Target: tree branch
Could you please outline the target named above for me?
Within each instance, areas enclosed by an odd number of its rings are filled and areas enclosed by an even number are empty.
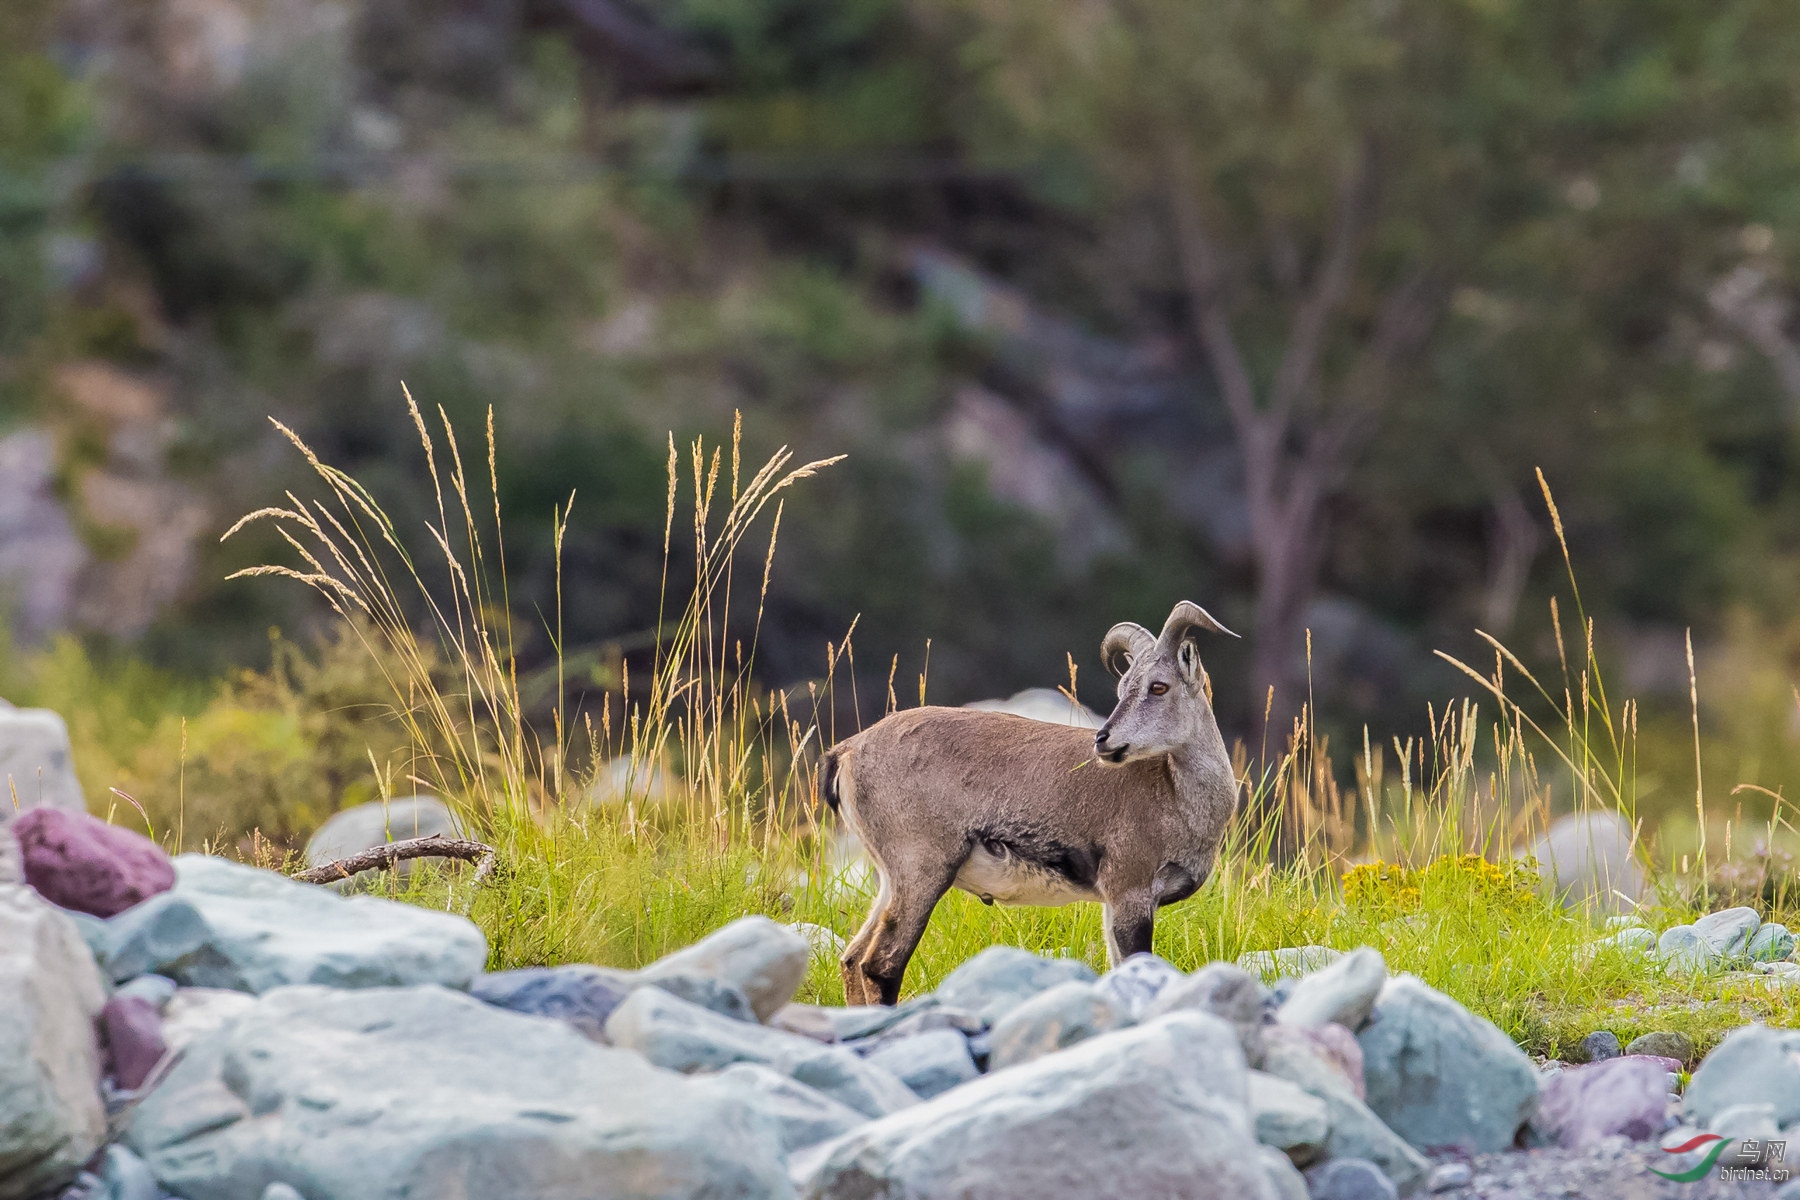
[[[1247,450],[1258,437],[1258,415],[1253,382],[1231,327],[1224,300],[1222,274],[1216,250],[1208,234],[1194,191],[1194,168],[1187,148],[1178,141],[1169,149],[1167,191],[1176,237],[1177,256],[1189,296],[1197,336],[1209,360],[1229,413]]]
[[[391,842],[336,861],[313,867],[294,876],[300,882],[322,884],[349,878],[363,871],[390,867],[402,861],[425,857],[444,857],[477,862],[474,881],[479,883],[492,874],[496,864],[496,852],[492,847],[477,841],[447,838],[442,833],[428,836]]]
[[[1353,169],[1340,181],[1332,227],[1312,285],[1297,311],[1288,344],[1270,390],[1269,408],[1277,425],[1285,425],[1300,397],[1308,391],[1315,378],[1330,321],[1341,305],[1349,289],[1375,194],[1374,151],[1365,144]]]

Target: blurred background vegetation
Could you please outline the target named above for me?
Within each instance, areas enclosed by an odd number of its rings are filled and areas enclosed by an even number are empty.
[[[883,677],[929,675],[930,699],[949,704],[1067,681],[1071,654],[1088,704],[1109,707],[1094,648],[1114,620],[1153,621],[1189,597],[1247,636],[1210,654],[1226,735],[1261,744],[1309,697],[1338,747],[1385,746],[1473,687],[1431,651],[1491,663],[1482,628],[1538,666],[1558,659],[1548,600],[1567,578],[1534,470],[1553,486],[1613,697],[1641,700],[1640,811],[1692,822],[1695,775],[1686,635],[1692,631],[1707,779],[1719,812],[1766,818],[1772,799],[1800,778],[1800,316],[1800,10],[1768,0],[1107,0],[11,0],[0,11],[0,570],[11,633],[0,694],[66,713],[91,797],[115,789],[196,838],[257,828],[287,842],[342,805],[373,797],[382,756],[398,747],[379,674],[300,589],[225,576],[286,552],[267,528],[219,544],[222,530],[306,477],[268,415],[375,490],[403,528],[422,528],[432,490],[400,388],[449,413],[473,458],[492,409],[511,595],[536,704],[555,702],[553,508],[575,495],[561,574],[566,701],[593,706],[648,664],[663,583],[666,436],[724,438],[742,411],[746,458],[850,456],[790,496],[756,658],[770,687],[816,679],[854,619],[863,716],[880,712]],[[1563,636],[1584,636],[1564,594]]]

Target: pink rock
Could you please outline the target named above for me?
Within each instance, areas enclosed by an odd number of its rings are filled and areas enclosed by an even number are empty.
[[[161,1017],[152,1002],[137,996],[113,996],[102,1009],[99,1018],[106,1045],[109,1073],[121,1090],[134,1090],[141,1086],[164,1055],[166,1047],[161,1030]]]
[[[85,814],[40,806],[22,813],[12,824],[21,852],[26,882],[52,903],[106,919],[173,886],[176,876],[170,859],[150,838]]]
[[[1646,1141],[1663,1133],[1668,1103],[1667,1073],[1659,1060],[1646,1056],[1627,1056],[1567,1069],[1543,1081],[1538,1107],[1530,1125],[1538,1136],[1568,1149],[1584,1149],[1605,1136],[1623,1135],[1635,1141]]]
[[[1364,1063],[1361,1047],[1355,1036],[1344,1026],[1329,1021],[1315,1027],[1304,1027],[1276,1022],[1262,1030],[1267,1041],[1289,1043],[1302,1046],[1344,1079],[1358,1100],[1366,1099]]]
[[[1663,1070],[1673,1073],[1678,1073],[1685,1069],[1684,1065],[1680,1060],[1670,1057],[1647,1055],[1633,1055],[1624,1057],[1639,1059],[1653,1063],[1659,1064]]]

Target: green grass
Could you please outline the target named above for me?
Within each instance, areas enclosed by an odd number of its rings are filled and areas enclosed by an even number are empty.
[[[825,649],[823,676],[801,688],[770,692],[753,675],[761,606],[775,558],[781,491],[831,463],[791,467],[785,450],[754,472],[739,463],[739,446],[670,448],[665,556],[678,523],[692,535],[694,591],[664,613],[650,676],[604,697],[597,712],[528,705],[520,692],[497,503],[490,508],[496,450],[489,421],[486,497],[469,475],[447,418],[436,435],[408,398],[437,494],[429,557],[420,561],[370,493],[292,438],[325,483],[327,495],[250,515],[279,525],[300,559],[251,572],[300,580],[327,598],[386,685],[385,723],[402,749],[371,762],[383,796],[420,787],[448,797],[498,853],[502,871],[477,888],[456,868],[424,867],[407,884],[381,883],[400,899],[468,913],[489,936],[493,968],[582,961],[639,966],[748,912],[822,925],[847,938],[863,920],[868,892],[828,868],[834,820],[817,805],[813,764],[831,737],[836,688],[855,685],[851,634]],[[1585,949],[1599,931],[1589,914],[1550,905],[1511,870],[1490,866],[1549,819],[1554,795],[1636,819],[1636,706],[1609,702],[1571,567],[1569,638],[1553,605],[1559,660],[1541,678],[1496,640],[1491,673],[1458,663],[1491,697],[1492,716],[1469,700],[1430,714],[1427,736],[1386,747],[1364,744],[1352,760],[1353,786],[1303,714],[1278,759],[1262,765],[1237,757],[1248,799],[1206,887],[1157,919],[1156,950],[1183,970],[1250,950],[1305,944],[1377,947],[1395,971],[1410,971],[1490,1018],[1531,1051],[1561,1057],[1596,1027],[1629,1038],[1656,1028],[1686,1031],[1702,1049],[1748,1019],[1794,1024],[1795,994],[1739,977],[1671,978],[1649,961]],[[981,948],[1004,943],[1105,965],[1099,907],[996,909],[954,892],[941,903],[907,975],[905,993],[926,991]],[[1692,870],[1675,870],[1677,846],[1662,845],[1657,905],[1642,914],[1658,929],[1691,918],[1707,872],[1705,794],[1697,785]],[[678,780],[673,795],[654,800],[642,776],[624,795],[589,796],[600,766],[622,755]],[[842,1003],[836,963],[816,958],[801,998]],[[1374,859],[1397,865],[1391,887],[1354,868]],[[888,673],[888,707],[911,688]],[[1788,828],[1777,807],[1766,834]],[[544,621],[560,640],[560,612]],[[556,514],[558,545],[570,517]],[[280,866],[279,846],[261,855]]]

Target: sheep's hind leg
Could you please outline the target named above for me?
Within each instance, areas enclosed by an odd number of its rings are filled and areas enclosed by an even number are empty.
[[[859,967],[866,986],[880,1004],[892,1005],[897,1002],[905,971],[938,902],[951,886],[962,863],[958,861],[943,865],[930,874],[916,871],[908,881],[896,881],[892,901],[882,913]]]
[[[846,947],[840,959],[847,1005],[874,1004],[878,1001],[863,972],[864,958],[893,899],[893,890],[887,872],[878,867],[879,886],[863,925]]]

